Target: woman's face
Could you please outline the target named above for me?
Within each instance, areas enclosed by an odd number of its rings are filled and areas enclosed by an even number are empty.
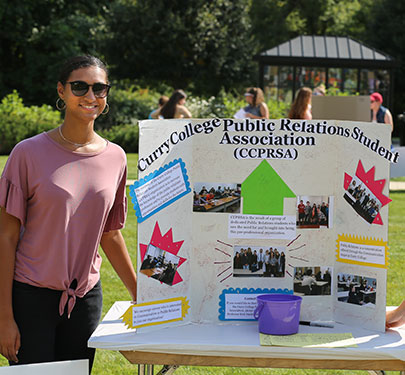
[[[380,104],[379,102],[374,100],[370,100],[370,109],[374,111],[378,111]]]
[[[244,96],[246,101],[248,104],[252,104],[253,102],[253,96],[250,94],[245,94],[245,96]]]
[[[181,98],[178,103],[179,105],[183,105],[184,107],[186,100],[186,98]]]
[[[82,96],[73,95],[71,83],[66,83],[64,87],[62,83],[58,82],[57,90],[60,97],[66,104],[66,115],[71,116],[82,121],[94,121],[99,116],[106,106],[107,97],[101,98],[95,96],[93,92],[93,88],[89,87],[87,93]],[[107,75],[105,71],[98,67],[92,66],[90,67],[82,68],[72,71],[67,81],[70,82],[80,81],[85,82],[89,85],[93,85],[96,83],[100,83],[107,84]]]

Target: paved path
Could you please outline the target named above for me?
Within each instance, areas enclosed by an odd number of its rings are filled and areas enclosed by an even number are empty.
[[[402,190],[405,191],[405,181],[390,181],[390,191],[398,191]],[[129,186],[133,184],[135,180],[127,180],[126,185]]]

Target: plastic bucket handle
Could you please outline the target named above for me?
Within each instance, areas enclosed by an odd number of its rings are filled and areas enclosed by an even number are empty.
[[[263,302],[262,304],[261,302],[255,309],[253,314],[255,319],[258,320],[261,312],[264,306]]]

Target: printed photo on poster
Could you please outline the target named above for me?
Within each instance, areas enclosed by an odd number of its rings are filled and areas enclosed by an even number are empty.
[[[369,188],[369,187],[362,182],[357,176],[354,176],[349,186],[344,195],[345,199],[362,218],[371,224],[374,220],[380,211],[382,204]]]
[[[285,248],[279,246],[275,247],[251,246],[242,246],[236,245],[234,247],[233,270],[233,277],[275,277],[277,278],[285,276],[285,267],[286,263]]]
[[[330,228],[330,218],[329,216],[331,213],[330,209],[331,201],[330,197],[326,196],[297,196],[297,204],[296,208],[297,216],[297,228],[302,229],[311,229],[324,227],[325,228]]]
[[[149,243],[145,257],[141,265],[140,272],[144,274],[149,277],[151,277],[171,286],[178,266],[179,265],[180,257],[163,250]]]
[[[241,203],[241,184],[233,183],[202,183],[198,182],[194,184],[193,201],[193,212],[215,212],[236,213],[240,213]]]
[[[293,290],[295,295],[299,295],[303,296],[310,295],[331,295],[332,271],[332,267],[318,266],[311,267],[294,267],[294,286]]]
[[[358,305],[365,307],[370,307],[374,308],[376,303],[376,297],[377,283],[376,279],[364,276],[350,274],[340,273],[337,276],[337,281],[338,301],[351,304]]]

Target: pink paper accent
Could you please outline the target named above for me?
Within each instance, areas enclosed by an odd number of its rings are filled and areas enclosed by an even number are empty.
[[[173,277],[173,281],[172,285],[174,285],[183,281],[183,279],[181,277],[178,272],[176,272],[174,278]]]
[[[379,212],[374,219],[372,223],[374,224],[383,225],[383,223]]]
[[[178,267],[182,265],[181,264],[185,262],[187,259],[185,258],[180,257],[179,263]]]
[[[166,234],[162,236],[158,222],[156,222],[150,242],[153,245],[176,256],[180,249],[184,241],[173,242],[172,229],[171,227]],[[140,253],[142,261],[144,260],[147,250],[148,245],[144,244],[140,244]],[[179,283],[183,280],[176,270],[172,285]],[[177,269],[188,259],[179,257],[179,263]]]
[[[344,183],[344,189],[347,190],[353,178],[349,175],[346,173],[345,172]]]
[[[150,243],[155,246],[159,248],[175,255],[177,255],[177,254],[180,249],[180,248],[184,241],[174,242],[173,241],[172,233],[172,229],[168,229],[170,230],[163,236],[162,237],[161,232],[158,223],[156,222],[155,226]]]
[[[141,260],[143,261],[145,257],[147,250],[147,248],[148,246],[144,244],[140,244],[140,250]]]

